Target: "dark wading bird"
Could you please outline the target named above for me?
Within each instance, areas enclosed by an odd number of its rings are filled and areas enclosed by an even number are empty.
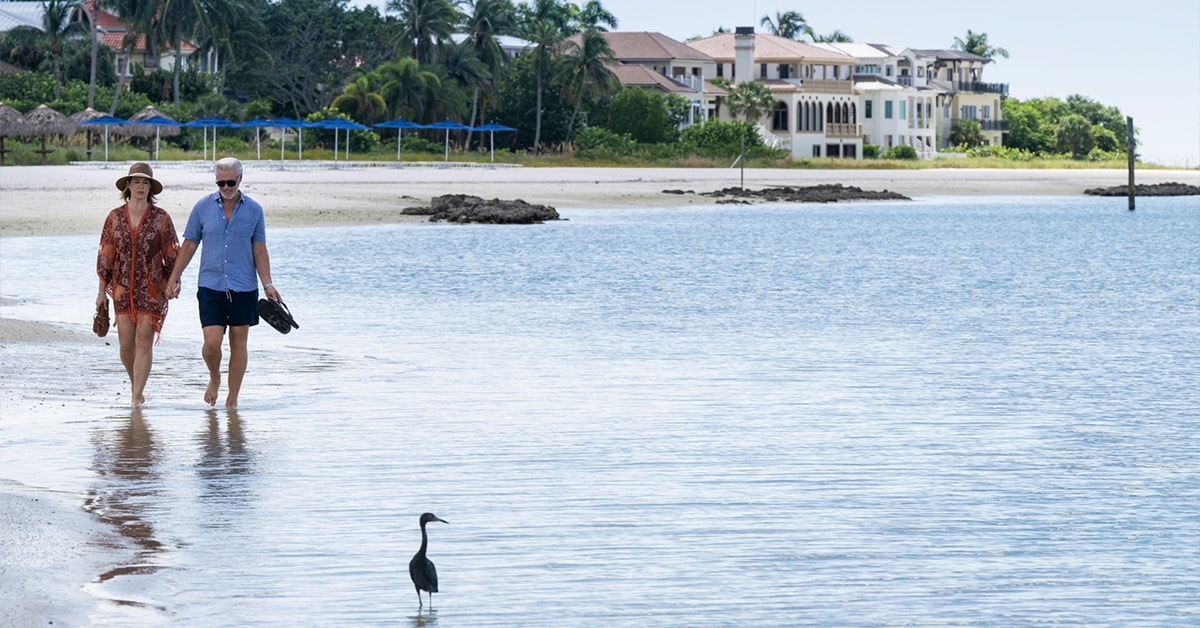
[[[409,563],[409,572],[418,596],[419,608],[423,606],[421,591],[429,592],[430,605],[432,610],[432,593],[438,592],[438,579],[435,564],[426,557],[428,539],[426,531],[426,524],[432,521],[438,521],[446,524],[450,523],[439,518],[432,513],[426,512],[420,516],[420,524],[422,539],[420,547]]]

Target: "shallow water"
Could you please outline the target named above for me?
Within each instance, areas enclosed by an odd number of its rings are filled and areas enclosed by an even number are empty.
[[[790,625],[969,624],[1185,625],[1200,622],[1200,392],[1200,216],[1195,199],[1142,199],[1133,213],[1117,198],[939,198],[908,203],[572,211],[564,222],[528,227],[421,225],[271,230],[275,281],[302,327],[285,337],[262,325],[252,332],[250,369],[239,412],[206,411],[194,300],[177,301],[157,351],[145,412],[133,414],[114,344],[8,345],[0,428],[0,476],[37,487],[78,492],[80,504],[122,533],[113,568],[88,587],[103,600],[92,624],[279,625]],[[95,241],[59,237],[67,253],[45,254],[46,238],[0,241],[0,295],[37,300],[3,308],[5,316],[77,323],[89,321]],[[425,510],[452,522],[430,525],[430,554],[441,574],[441,591],[420,614],[405,568],[420,539],[416,518]],[[61,290],[45,292],[46,276],[63,277]]]

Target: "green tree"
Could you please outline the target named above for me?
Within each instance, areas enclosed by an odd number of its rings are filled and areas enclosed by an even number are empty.
[[[437,48],[449,40],[461,18],[456,6],[448,0],[387,0],[387,10],[396,12],[399,19],[397,37],[398,48],[402,52],[410,52],[421,64],[430,64],[435,61]]]
[[[589,0],[581,7],[572,4],[568,6],[572,13],[571,22],[581,31],[593,30],[604,32],[611,28],[615,30],[618,26],[618,19],[597,0]]]
[[[379,92],[372,89],[371,81],[368,76],[361,76],[345,86],[342,93],[332,101],[330,106],[344,113],[352,114],[363,123],[369,125],[379,121],[382,116],[386,115],[387,105]]]
[[[154,26],[156,18],[157,3],[152,0],[108,0],[107,6],[115,11],[126,26],[126,31],[121,41],[127,66],[123,70],[118,72],[118,85],[114,91],[109,110],[109,115],[115,115],[120,97],[128,80],[132,76],[133,68],[128,65],[132,56],[133,48],[140,35],[145,35],[148,42],[153,41]]]
[[[1056,134],[1056,148],[1061,152],[1071,154],[1074,159],[1085,159],[1095,145],[1095,138],[1091,125],[1086,118],[1078,114],[1070,114],[1059,122]]]
[[[526,55],[531,58],[536,88],[536,116],[534,140],[534,150],[539,153],[542,149],[542,139],[543,97],[559,44],[565,37],[572,13],[567,5],[557,0],[533,0],[532,4],[521,6],[518,12],[518,26],[520,35],[534,45],[533,50]]]
[[[951,129],[949,137],[949,141],[952,146],[964,146],[971,148],[984,144],[984,138],[981,125],[978,120],[964,118],[955,122]]]
[[[609,66],[616,63],[612,50],[603,34],[595,30],[590,29],[584,31],[577,40],[568,40],[567,49],[558,76],[563,95],[573,107],[568,126],[569,138],[573,133],[577,116],[585,100],[605,101],[620,88],[620,83]]]
[[[69,38],[83,33],[83,27],[81,23],[75,22],[70,19],[78,4],[78,0],[44,0],[43,5],[42,30],[49,45],[50,52],[53,62],[53,73],[55,81],[55,100],[61,99],[61,86],[62,82],[61,61],[64,42]]]
[[[848,43],[853,42],[853,39],[847,34],[839,30],[835,30],[829,34],[825,35],[817,35],[810,30],[808,31],[814,42],[837,43]]]
[[[607,119],[602,126],[619,135],[627,134],[640,144],[653,144],[673,140],[678,131],[673,124],[669,114],[665,97],[660,93],[647,91],[637,87],[624,89],[613,98],[608,108]]]
[[[1003,48],[991,46],[988,42],[988,35],[985,33],[976,33],[968,28],[966,39],[956,37],[954,42],[951,47],[956,50],[960,50],[981,56],[986,58],[992,60],[997,56],[1008,58],[1009,54],[1007,50]]]
[[[766,85],[758,81],[744,81],[730,87],[727,99],[732,115],[737,116],[743,116],[748,122],[755,123],[772,110],[775,104],[775,97]]]
[[[796,11],[787,11],[785,12],[776,12],[774,20],[769,16],[763,16],[760,21],[760,26],[764,27],[770,34],[795,40],[810,32],[804,16]]]
[[[485,110],[487,104],[495,101],[497,91],[498,81],[508,57],[499,44],[497,36],[511,34],[516,31],[516,10],[510,0],[467,0],[471,11],[466,14],[466,31],[477,56],[487,70],[489,77],[485,84],[473,88],[472,95],[470,125],[475,127],[482,97]]]
[[[433,122],[426,113],[431,113],[433,101],[441,91],[441,79],[436,73],[423,69],[415,59],[408,57],[381,65],[377,71],[382,83],[380,92],[392,117],[403,117],[414,121],[426,123]]]

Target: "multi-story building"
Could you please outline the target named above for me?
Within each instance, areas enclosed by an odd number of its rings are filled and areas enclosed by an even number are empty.
[[[760,122],[760,131],[771,144],[784,149],[797,158],[822,157],[861,158],[863,141],[860,104],[853,88],[854,56],[773,35],[755,33],[753,27],[738,27],[734,33],[722,33],[688,42],[688,46],[706,54],[716,61],[716,77],[723,77],[735,84],[740,81],[755,80],[765,83],[777,100],[771,114]],[[732,113],[725,107],[717,113],[722,119],[733,120]]]
[[[938,92],[926,84],[925,68],[913,51],[874,44],[848,43],[816,43],[817,47],[849,55],[855,59],[853,83],[855,96],[859,99],[864,144],[878,145],[883,152],[901,145],[911,146],[921,159],[936,156],[937,140]],[[918,73],[910,70],[915,67],[920,68]]]
[[[979,121],[986,144],[1001,145],[1007,126],[1002,117],[1001,103],[1008,90],[1007,84],[982,82],[983,67],[991,60],[982,56],[962,51],[933,49],[935,50],[913,50],[918,72],[923,66],[927,85],[939,91],[939,112],[937,135],[939,148],[950,147],[950,132],[954,125],[964,119]],[[911,72],[912,66],[905,68]]]

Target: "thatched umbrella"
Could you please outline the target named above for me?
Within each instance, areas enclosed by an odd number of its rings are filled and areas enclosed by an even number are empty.
[[[91,120],[108,115],[103,112],[98,111],[91,107],[89,107],[68,117],[78,125]],[[89,128],[87,129],[80,129],[85,131],[86,141],[86,154],[89,161],[91,159],[93,139],[98,130]]]
[[[9,105],[0,102],[0,166],[4,165],[4,159],[7,153],[14,149],[4,147],[5,137],[23,136],[24,124],[23,116],[20,111]]]
[[[77,125],[65,115],[43,104],[24,115],[24,136],[41,136],[41,148],[33,151],[42,155],[42,162],[45,166],[47,154],[56,149],[46,149],[46,136],[51,135],[68,135],[74,132]]]
[[[150,137],[152,128],[155,141],[154,157],[157,159],[160,136],[179,136],[182,124],[167,116],[151,105],[149,105],[128,119],[130,124],[124,129],[128,134],[145,137]]]

